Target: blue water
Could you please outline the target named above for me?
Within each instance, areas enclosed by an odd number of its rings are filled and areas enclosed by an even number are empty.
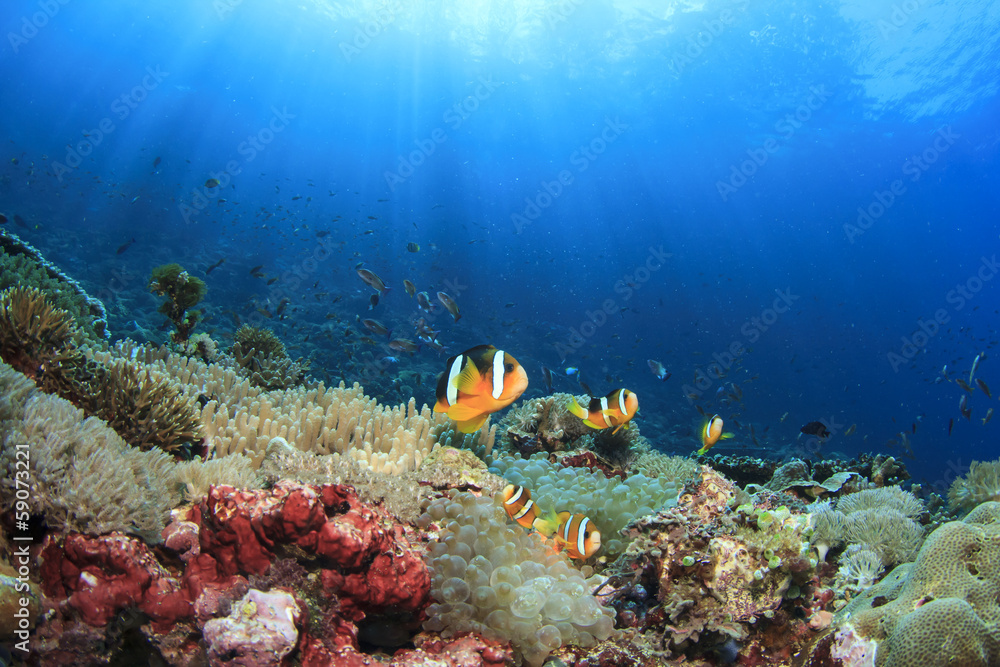
[[[152,267],[175,260],[208,282],[205,330],[226,344],[238,319],[273,328],[320,379],[362,381],[384,400],[404,398],[389,382],[399,374],[421,401],[429,401],[445,358],[427,347],[393,365],[377,363],[391,351],[354,342],[363,332],[355,317],[375,317],[411,339],[416,309],[401,280],[455,296],[463,317],[456,323],[440,307],[431,319],[450,355],[486,341],[508,350],[529,370],[529,397],[547,394],[540,367],[576,366],[596,395],[624,385],[639,394],[641,432],[666,451],[691,452],[701,410],[720,413],[737,435],[717,451],[767,456],[902,453],[886,443],[906,430],[915,458],[903,458],[916,478],[943,485],[973,459],[995,459],[998,422],[982,423],[992,399],[974,387],[969,422],[957,410],[963,389],[940,375],[967,377],[976,354],[985,353],[976,375],[1000,393],[997,283],[1000,4],[980,1],[720,2],[300,2],[176,1],[135,10],[108,1],[9,0],[0,11],[3,159],[0,165],[0,211],[22,220],[6,224],[107,302],[114,334],[161,342],[168,336],[146,284]],[[373,311],[354,267],[361,261],[393,287]],[[819,419],[828,421],[834,436],[816,453],[797,435],[800,425]],[[645,363],[659,359],[673,375],[660,383]],[[560,375],[554,390],[580,392],[576,379]],[[249,276],[261,264],[266,278]]]

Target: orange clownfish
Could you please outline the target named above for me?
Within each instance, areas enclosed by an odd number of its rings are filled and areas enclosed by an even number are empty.
[[[572,414],[584,420],[585,424],[591,428],[598,429],[603,429],[614,426],[613,434],[633,418],[638,409],[638,400],[636,394],[626,389],[618,389],[601,398],[592,398],[586,410],[573,398],[569,409]]]
[[[734,437],[734,434],[729,432],[723,432],[723,419],[717,414],[704,423],[701,433],[701,438],[702,446],[695,454],[699,456],[704,454],[716,444],[720,440],[728,439]]]
[[[586,559],[592,556],[601,548],[601,537],[600,533],[586,515],[563,512],[557,515],[560,523],[555,535],[555,540],[567,553],[572,559]]]
[[[538,509],[531,497],[529,490],[522,486],[511,485],[505,487],[502,492],[503,506],[508,516],[524,528],[531,528],[538,517]]]
[[[456,422],[457,429],[463,433],[473,433],[483,426],[489,415],[508,406],[524,392],[528,385],[528,381],[525,370],[512,356],[491,345],[480,345],[448,359],[445,371],[438,380],[434,411],[445,413]]]

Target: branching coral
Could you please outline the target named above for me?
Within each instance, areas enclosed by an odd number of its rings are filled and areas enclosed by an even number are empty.
[[[168,317],[177,330],[172,335],[172,340],[179,343],[187,340],[191,332],[200,320],[201,316],[200,311],[190,310],[204,298],[206,291],[205,283],[201,279],[189,275],[179,264],[173,263],[153,268],[148,290],[167,299],[159,306],[158,311]]]
[[[968,474],[955,480],[950,487],[948,494],[948,500],[952,511],[956,513],[968,512],[983,502],[1000,500],[1000,459],[991,462],[972,461]]]

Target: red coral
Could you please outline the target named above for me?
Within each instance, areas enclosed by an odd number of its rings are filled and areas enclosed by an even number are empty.
[[[115,533],[105,536],[95,537],[79,534],[68,535],[62,543],[50,538],[43,548],[41,572],[43,592],[54,600],[65,600],[69,608],[76,610],[83,621],[92,626],[104,626],[119,612],[134,605],[150,617],[157,631],[164,632],[179,620],[192,616],[192,605],[177,580],[164,569],[145,545],[135,538]]]

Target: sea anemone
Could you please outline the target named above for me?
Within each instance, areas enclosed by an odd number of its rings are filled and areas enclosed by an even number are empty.
[[[0,356],[5,362],[34,380],[46,392],[58,392],[68,388],[67,370],[82,360],[82,356],[74,342],[79,333],[72,317],[67,311],[54,307],[44,293],[37,289],[28,287],[11,287],[0,293]]]
[[[953,512],[958,513],[969,512],[981,503],[989,501],[1000,501],[1000,460],[987,462],[973,461],[966,476],[956,479],[952,484],[948,493],[948,500]]]

